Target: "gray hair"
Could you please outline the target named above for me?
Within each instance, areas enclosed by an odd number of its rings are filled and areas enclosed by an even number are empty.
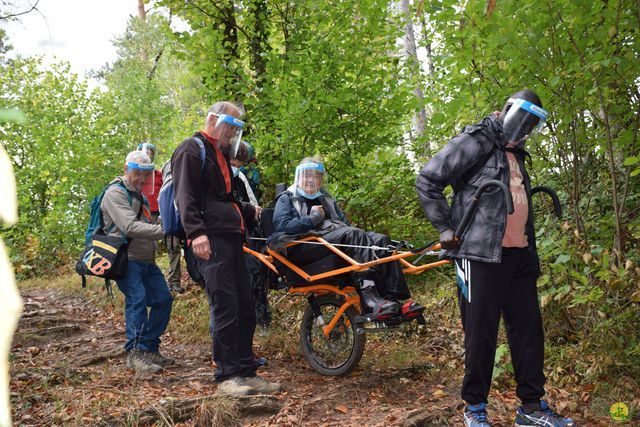
[[[126,163],[131,162],[141,164],[148,164],[152,163],[150,158],[149,157],[145,152],[135,150],[137,151],[131,151],[126,157]]]
[[[234,103],[229,101],[220,101],[215,103],[211,106],[207,112],[207,118],[210,113],[216,114],[230,114],[233,110],[238,112],[237,118],[242,118],[245,113],[244,108],[239,104]]]

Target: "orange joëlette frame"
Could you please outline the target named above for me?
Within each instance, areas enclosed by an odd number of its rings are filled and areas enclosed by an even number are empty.
[[[341,290],[338,286],[327,284],[312,284],[311,283],[350,272],[361,271],[383,263],[398,261],[404,266],[403,273],[415,275],[439,266],[452,263],[448,260],[441,260],[418,266],[414,265],[405,259],[427,252],[441,249],[440,242],[415,254],[410,251],[396,252],[389,256],[364,263],[359,263],[325,240],[316,236],[309,236],[288,244],[286,247],[291,247],[300,244],[305,241],[317,242],[323,245],[350,264],[349,266],[314,275],[310,275],[292,263],[280,254],[267,247],[266,254],[259,253],[245,246],[244,251],[257,258],[275,273],[280,275],[273,262],[276,259],[311,284],[311,285],[291,287],[287,290],[289,294],[328,294],[332,293],[344,296],[344,302],[332,319],[323,329],[324,336],[328,337],[342,315],[350,306],[354,306],[361,312],[359,297],[354,287],[347,286]]]

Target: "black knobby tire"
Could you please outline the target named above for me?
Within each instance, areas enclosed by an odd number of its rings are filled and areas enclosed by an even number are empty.
[[[311,306],[307,305],[302,321],[300,335],[302,352],[313,369],[322,375],[335,376],[345,375],[352,371],[358,364],[363,354],[366,338],[363,329],[356,324],[355,319],[358,313],[353,306],[349,307],[341,317],[328,338],[322,333],[322,326],[318,326]],[[316,301],[324,319],[325,324],[328,324],[343,303],[343,298],[334,294],[316,296]]]

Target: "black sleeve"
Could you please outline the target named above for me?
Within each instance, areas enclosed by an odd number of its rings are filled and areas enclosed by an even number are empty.
[[[179,211],[182,224],[188,239],[193,239],[207,233],[207,230],[201,209],[202,186],[201,159],[200,148],[193,138],[184,141],[176,150],[171,161],[172,173],[174,181],[175,200]]]
[[[453,227],[451,219],[451,210],[443,193],[446,186],[451,185],[485,155],[485,150],[474,137],[466,133],[462,133],[451,140],[421,169],[416,181],[416,188],[424,214],[437,230],[441,232]]]

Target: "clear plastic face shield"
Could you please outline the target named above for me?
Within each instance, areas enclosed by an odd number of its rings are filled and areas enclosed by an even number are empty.
[[[512,103],[503,120],[503,130],[505,138],[509,142],[517,142],[540,131],[543,127],[549,114],[546,110],[528,101],[517,98],[510,98],[507,102]]]
[[[156,152],[156,146],[150,143],[143,143],[138,145],[137,150],[140,151],[144,152],[148,156],[152,164],[154,161],[155,154]]]
[[[309,162],[297,166],[295,173],[295,181],[294,183],[298,193],[302,196],[309,199],[315,199],[321,195],[321,189],[325,180],[325,169],[323,164],[318,162]]]
[[[154,185],[155,173],[154,175],[155,165],[152,163],[125,162],[125,176],[127,180],[137,191],[142,191],[143,187],[150,190],[148,195],[153,193],[155,187]]]
[[[215,128],[215,135],[218,139],[221,148],[228,148],[228,153],[231,158],[235,157],[239,146],[241,142],[245,122],[237,118],[230,115],[222,114],[210,113],[206,116],[208,121],[211,116],[217,117]]]

